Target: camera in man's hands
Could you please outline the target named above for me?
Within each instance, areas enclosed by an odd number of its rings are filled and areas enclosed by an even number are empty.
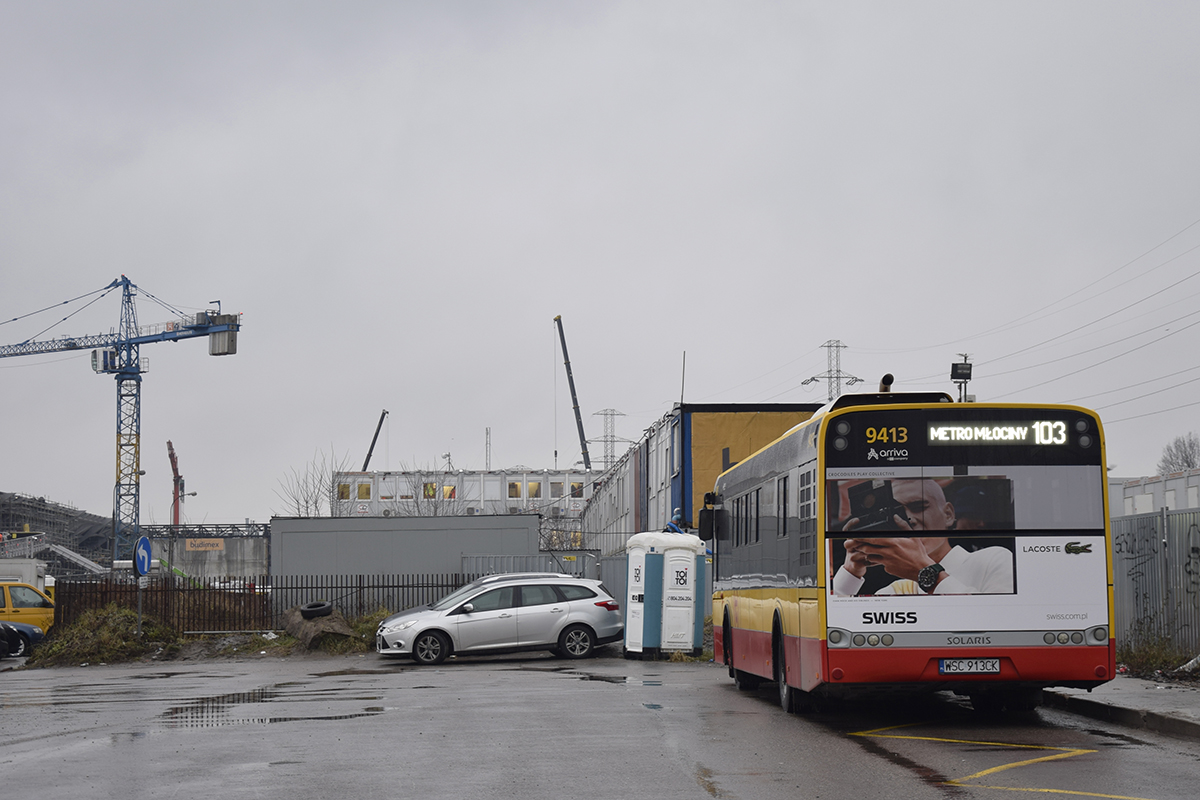
[[[876,530],[903,530],[896,523],[894,517],[898,516],[906,521],[907,515],[903,506],[895,501],[892,492],[890,481],[877,479],[849,487],[847,491],[850,505],[850,518],[857,519],[852,533]]]

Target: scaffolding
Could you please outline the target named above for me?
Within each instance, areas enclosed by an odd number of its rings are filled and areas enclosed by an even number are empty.
[[[112,519],[84,512],[71,506],[49,501],[44,498],[14,493],[0,493],[0,532],[5,546],[0,550],[0,557],[32,557],[34,552],[48,563],[48,570],[57,576],[69,577],[94,573],[93,565],[111,565]]]

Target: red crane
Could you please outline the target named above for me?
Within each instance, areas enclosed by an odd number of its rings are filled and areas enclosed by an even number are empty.
[[[184,495],[184,478],[179,474],[177,457],[171,441],[167,441],[167,447],[173,474],[173,486],[172,523],[176,528],[180,523],[180,507],[182,499]]]

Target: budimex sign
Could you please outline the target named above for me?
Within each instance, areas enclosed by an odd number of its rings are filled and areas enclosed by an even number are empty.
[[[185,539],[185,551],[224,551],[224,539],[189,539]]]

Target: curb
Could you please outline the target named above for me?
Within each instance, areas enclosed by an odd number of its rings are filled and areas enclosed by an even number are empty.
[[[1135,728],[1144,729],[1177,736],[1200,739],[1200,722],[1152,711],[1122,707],[1083,697],[1045,690],[1042,697],[1044,705],[1091,718]]]

